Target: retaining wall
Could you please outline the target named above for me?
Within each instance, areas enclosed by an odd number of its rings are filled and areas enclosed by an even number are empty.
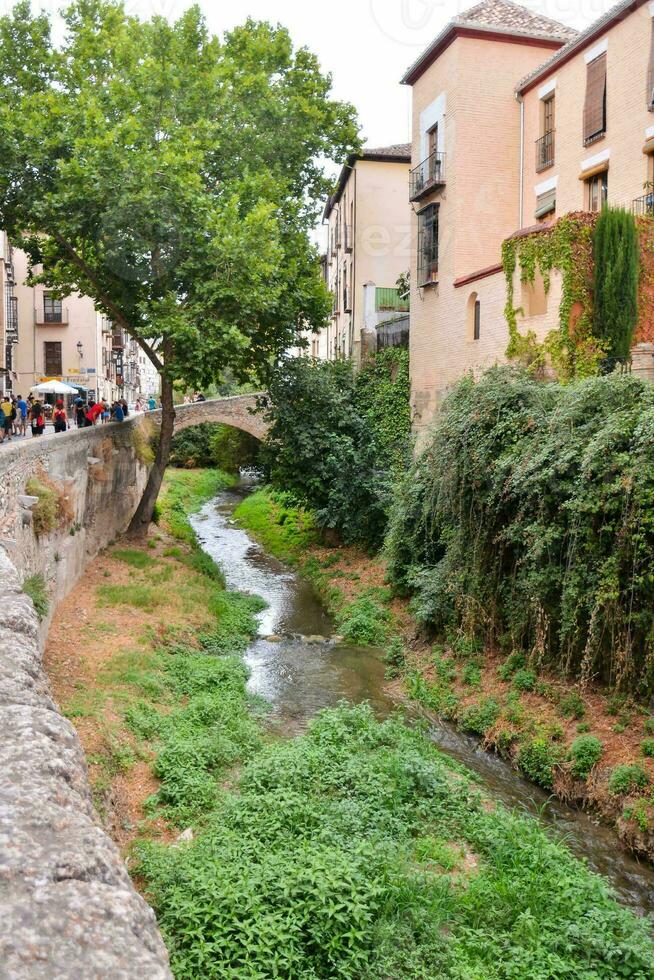
[[[40,625],[31,600],[21,591],[24,578],[41,572],[48,588],[51,609],[74,585],[89,561],[112,539],[125,529],[145,485],[147,470],[135,431],[152,424],[142,417],[110,425],[22,441],[0,447],[0,611],[0,937],[0,978],[47,980],[158,980],[171,977],[167,955],[152,911],[134,889],[119,852],[95,819],[83,750],[74,728],[60,713],[52,698],[41,662],[47,618]],[[31,476],[55,488],[62,511],[57,527],[38,538],[33,531],[29,501],[20,499]]]

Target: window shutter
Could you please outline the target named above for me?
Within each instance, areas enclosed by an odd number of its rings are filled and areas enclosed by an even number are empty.
[[[537,196],[536,204],[535,217],[539,218],[555,210],[556,204],[556,188],[555,188]]]
[[[605,130],[606,65],[607,67],[606,53],[603,53],[587,65],[587,77],[584,110],[584,125],[583,129],[584,141],[589,141],[594,137],[602,134]]]
[[[652,21],[652,33],[650,47],[647,83],[647,101],[648,109],[654,110],[654,18]]]

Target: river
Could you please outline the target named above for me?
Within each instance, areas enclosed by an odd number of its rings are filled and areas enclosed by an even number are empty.
[[[269,701],[271,725],[288,736],[300,733],[315,713],[344,699],[351,703],[368,701],[381,718],[399,707],[385,692],[385,669],[378,650],[350,646],[333,642],[333,622],[307,582],[266,552],[233,522],[232,513],[252,486],[245,482],[220,494],[191,519],[203,549],[222,566],[230,589],[257,594],[268,603],[266,610],[259,616],[259,633],[244,657],[250,670],[249,689]],[[654,867],[638,861],[621,846],[615,834],[588,815],[565,806],[519,776],[504,760],[481,749],[477,740],[431,718],[429,731],[434,744],[477,774],[491,797],[532,815],[563,837],[572,851],[587,862],[590,868],[608,877],[622,902],[641,914],[654,918]]]

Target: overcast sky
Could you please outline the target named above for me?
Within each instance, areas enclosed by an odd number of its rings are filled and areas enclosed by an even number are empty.
[[[336,97],[352,101],[357,108],[365,144],[374,146],[410,140],[409,110],[410,91],[398,83],[405,70],[448,21],[459,12],[474,5],[474,0],[325,0],[199,0],[211,28],[217,34],[241,22],[248,16],[280,23],[288,28],[296,44],[307,46],[318,55],[324,69],[332,74]],[[524,6],[576,28],[584,27],[611,6],[611,0],[526,0]],[[157,12],[173,19],[191,4],[189,0],[126,0],[127,9],[147,16]]]

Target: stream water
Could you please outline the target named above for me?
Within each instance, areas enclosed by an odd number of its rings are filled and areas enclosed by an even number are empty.
[[[232,513],[252,487],[245,481],[206,504],[191,520],[202,546],[223,568],[229,588],[261,595],[268,605],[259,618],[259,634],[250,647],[245,658],[251,674],[248,688],[271,703],[271,723],[285,734],[299,734],[315,713],[344,699],[351,703],[368,701],[381,718],[396,710],[397,705],[384,691],[385,668],[380,658],[380,651],[334,643],[332,620],[308,583],[266,552],[233,522]],[[511,807],[530,813],[565,839],[570,849],[593,869],[608,878],[622,901],[639,913],[654,918],[654,867],[637,861],[619,843],[614,833],[586,814],[565,806],[522,778],[500,758],[482,750],[478,741],[431,717],[429,731],[434,744],[476,773],[491,796]]]

